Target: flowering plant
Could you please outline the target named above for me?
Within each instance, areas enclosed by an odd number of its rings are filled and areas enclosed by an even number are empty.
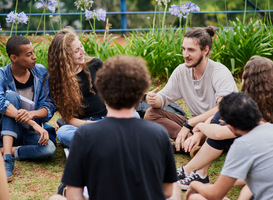
[[[56,3],[56,0],[40,0],[42,1],[36,4],[36,8],[40,8],[47,9],[53,13],[55,13],[55,9],[56,9],[54,4]]]
[[[88,8],[89,9],[91,8],[94,2],[95,1],[89,0],[78,0],[74,2],[74,4],[77,8],[78,10],[79,8],[83,11]]]
[[[185,18],[186,18],[186,28],[187,26],[187,21],[188,23],[187,16],[189,15],[193,12],[199,12],[200,10],[199,6],[196,4],[191,2],[187,2],[187,3],[179,5],[171,5],[171,9],[170,7],[169,10],[170,14],[178,17],[180,22],[180,28],[181,26],[181,21],[182,17]]]
[[[6,22],[8,23],[12,23],[11,34],[13,29],[13,25],[15,22],[16,26],[16,35],[17,33],[17,26],[20,22],[21,23],[27,24],[28,18],[24,12],[17,13],[16,11],[12,11],[7,15]]]
[[[22,23],[27,24],[28,18],[24,12],[17,13],[16,11],[12,11],[7,15],[6,22],[9,23],[13,23],[17,24]]]
[[[57,1],[55,0],[42,0],[36,4],[36,8],[39,9],[39,8],[43,8],[43,16],[42,14],[37,28],[36,32],[35,36],[36,35],[39,29],[42,19],[44,18],[44,24],[43,22],[44,28],[44,36],[45,34],[45,28],[46,30],[45,26],[46,22],[45,21],[46,16],[45,13],[46,15],[46,10],[48,10],[53,13],[55,13],[55,5]]]
[[[192,12],[199,12],[200,10],[199,6],[197,4],[189,2],[187,2],[187,3],[179,5],[171,5],[171,8],[169,8],[169,11],[171,15],[174,15],[180,18],[185,18]]]
[[[104,9],[92,10],[94,11],[89,10],[92,6],[94,2],[95,1],[89,0],[76,0],[74,3],[74,4],[77,8],[81,10],[81,12],[85,10],[85,14],[86,20],[88,20],[90,25],[92,29],[94,34],[95,34],[95,20],[97,19],[99,21],[105,21],[106,15],[106,11],[102,10]],[[82,33],[82,13],[80,16],[81,31]],[[93,26],[90,20],[93,19],[94,21]]]

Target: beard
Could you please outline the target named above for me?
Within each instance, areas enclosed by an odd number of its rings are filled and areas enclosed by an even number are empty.
[[[202,61],[203,60],[203,56],[200,56],[200,57],[197,62],[191,65],[188,65],[186,64],[187,69],[188,68],[194,68],[199,65]]]

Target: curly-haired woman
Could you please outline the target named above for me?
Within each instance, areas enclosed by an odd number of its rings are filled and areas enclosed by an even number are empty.
[[[48,53],[48,68],[50,89],[54,103],[62,117],[66,125],[61,126],[57,132],[57,138],[64,146],[69,147],[76,130],[78,126],[103,119],[107,113],[106,107],[99,97],[94,83],[96,72],[102,67],[103,63],[100,59],[88,57],[85,54],[84,48],[74,31],[71,29],[66,28],[59,31],[55,36],[50,45]]]

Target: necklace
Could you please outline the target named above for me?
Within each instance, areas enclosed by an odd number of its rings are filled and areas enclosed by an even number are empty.
[[[76,74],[80,73],[79,72],[80,67],[81,68],[80,64],[79,67],[73,72]]]

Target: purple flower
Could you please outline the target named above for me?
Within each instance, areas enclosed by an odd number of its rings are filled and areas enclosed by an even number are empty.
[[[171,8],[169,8],[169,11],[171,15],[179,16],[178,15],[180,11],[179,10],[179,5],[171,5]]]
[[[52,13],[55,13],[55,9],[56,9],[54,4],[56,3],[56,0],[40,0],[42,1],[36,4],[36,8],[41,8],[50,10]]]
[[[90,11],[86,9],[85,12],[85,16],[87,21],[88,20],[92,18],[92,19],[96,19],[96,14],[94,9],[94,11]]]
[[[95,11],[96,10],[90,11],[86,9],[85,12],[85,14],[86,20],[93,19],[95,20],[96,18],[99,22],[101,20],[105,21],[106,15],[106,11],[102,10],[104,9],[97,9],[99,10]]]
[[[90,9],[92,6],[94,2],[95,1],[89,0],[78,0],[74,2],[74,4],[77,8],[78,10],[80,8],[82,10],[86,9]]]
[[[2,29],[0,24],[0,26],[0,32]]]
[[[191,12],[195,12],[195,11],[199,12],[200,10],[200,9],[197,4],[189,2],[186,3],[179,6],[180,5],[171,5],[171,8],[169,8],[169,13],[170,11],[171,15],[174,15],[180,18],[186,18]]]
[[[106,11],[105,11],[102,9],[98,9],[97,12],[97,18],[99,22],[100,20],[105,21],[106,15]]]
[[[17,23],[15,24],[23,23],[27,24],[28,18],[25,14],[24,12],[19,13],[19,15],[15,10],[14,12],[12,11],[7,15],[6,22],[9,23]]]
[[[191,13],[192,12],[198,11],[199,13],[200,9],[199,6],[197,4],[193,3],[191,3],[191,1],[187,3],[185,3],[185,5]]]

